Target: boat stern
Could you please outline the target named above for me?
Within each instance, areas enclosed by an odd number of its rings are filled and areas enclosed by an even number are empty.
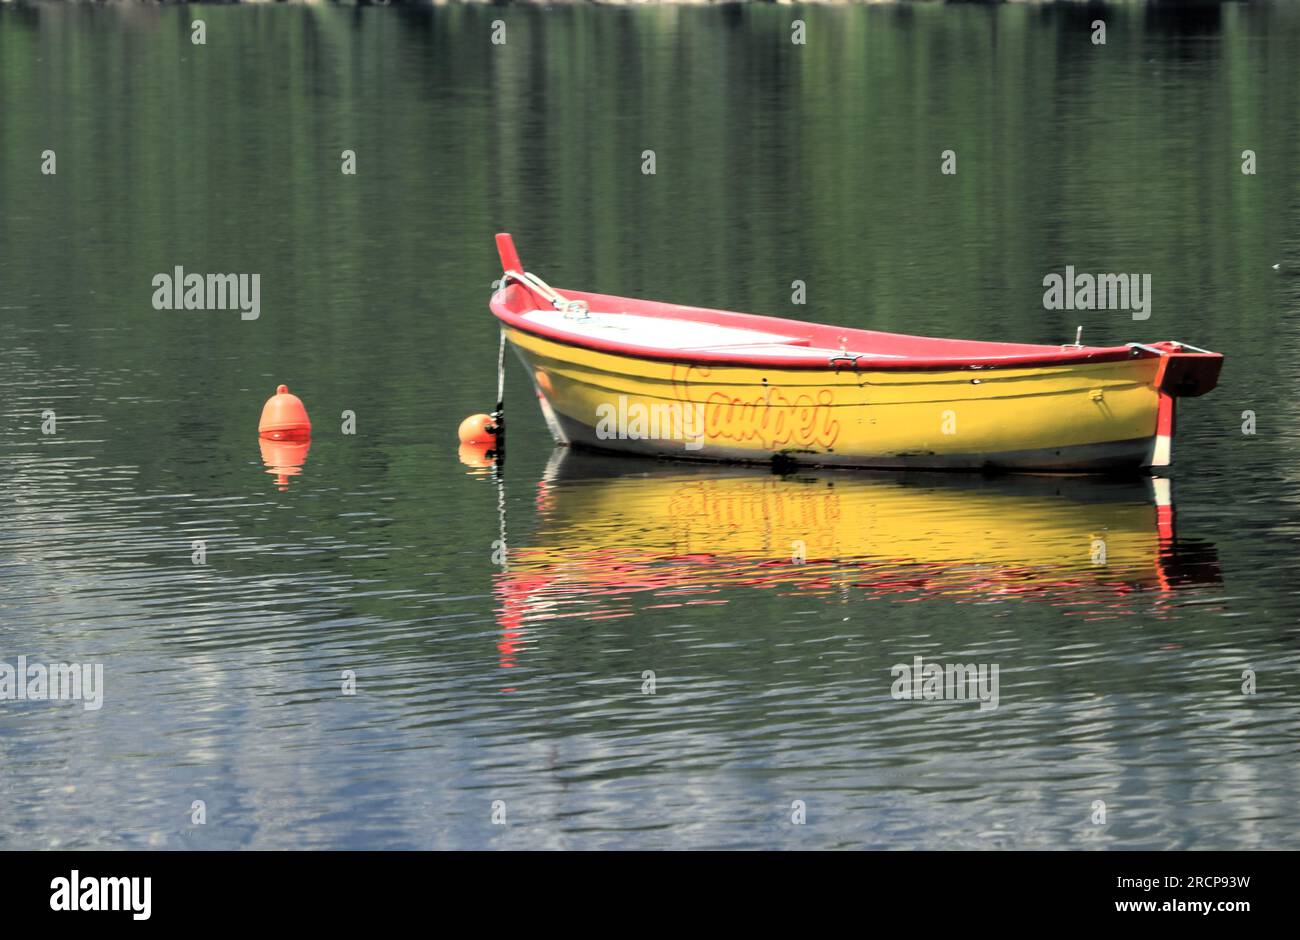
[[[1207,393],[1217,386],[1223,363],[1223,355],[1176,341],[1166,341],[1150,345],[1129,343],[1135,354],[1161,357],[1154,384],[1159,394],[1156,431],[1145,466],[1149,468],[1162,468],[1171,465],[1176,413],[1176,400],[1181,397],[1198,397]]]

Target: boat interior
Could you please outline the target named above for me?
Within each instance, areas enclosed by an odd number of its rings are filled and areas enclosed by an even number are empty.
[[[1091,358],[1100,353],[1121,358],[1129,352],[1121,347],[1052,346],[927,337],[859,329],[561,289],[555,291],[567,300],[581,302],[570,309],[560,309],[516,282],[505,289],[502,306],[517,318],[520,326],[582,345],[594,342],[643,351],[733,355],[760,360],[767,357],[825,363],[837,357],[895,360],[922,359],[964,365],[977,361],[991,362],[1046,356],[1054,358]]]
[[[728,352],[760,355],[765,352],[779,352],[783,355],[802,355],[811,359],[824,360],[842,353],[843,347],[812,346],[811,337],[776,333],[743,327],[667,317],[651,317],[625,312],[588,311],[578,316],[556,310],[536,309],[523,314],[523,320],[548,327],[557,333],[565,334],[577,340],[599,338],[645,348],[699,352]]]

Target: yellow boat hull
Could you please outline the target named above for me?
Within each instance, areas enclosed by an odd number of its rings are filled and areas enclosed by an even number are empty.
[[[831,466],[1093,471],[1166,465],[1170,456],[1156,428],[1160,404],[1158,358],[983,370],[878,371],[785,369],[688,364],[615,354],[563,343],[509,327],[506,336],[532,378],[551,431],[558,442],[624,452],[694,459],[763,462],[784,459],[816,466]]]

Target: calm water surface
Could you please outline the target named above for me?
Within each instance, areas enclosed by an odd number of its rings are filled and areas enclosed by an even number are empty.
[[[788,43],[791,9],[203,9],[208,45],[189,43],[192,9],[4,7],[0,20],[0,661],[103,663],[105,705],[0,701],[0,847],[385,848],[559,847],[1202,848],[1300,847],[1300,697],[1297,693],[1300,412],[1300,9],[1265,4],[1178,16],[1145,8],[1109,10],[1107,46],[1087,42],[1093,10],[960,8],[806,9],[808,46]],[[513,231],[527,265],[558,285],[937,335],[1060,343],[1082,322],[1091,344],[1178,338],[1226,353],[1221,388],[1182,407],[1171,528],[1155,510],[1151,481],[801,473],[696,467],[554,452],[519,371],[510,373],[511,457],[502,482],[457,461],[454,426],[494,399],[495,328],[487,312],[497,230]],[[1064,268],[1152,273],[1152,317],[1044,312],[1041,279]],[[1000,707],[894,702],[890,667],[917,657],[1000,665]],[[174,268],[261,273],[261,317],[153,310],[151,277]],[[258,410],[280,381],[305,398],[317,430],[305,460],[258,450]],[[790,306],[791,280],[807,281],[809,306]],[[506,47],[487,40],[495,18],[508,22]],[[944,149],[957,152],[957,176],[937,172]],[[342,150],[357,152],[357,176],[339,173]],[[57,175],[39,173],[43,150],[57,152]],[[1240,173],[1242,150],[1257,152],[1258,174]],[[807,825],[790,825],[792,801],[806,802]],[[657,175],[640,173],[644,149],[656,150]],[[1257,671],[1258,693],[1241,694],[1243,670]],[[207,565],[192,565],[193,541],[206,541]]]

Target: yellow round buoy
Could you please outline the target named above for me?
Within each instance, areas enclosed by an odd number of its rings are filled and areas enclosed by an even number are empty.
[[[466,418],[461,422],[458,432],[460,442],[466,444],[494,443],[496,440],[497,428],[492,418],[485,414],[475,414]]]

